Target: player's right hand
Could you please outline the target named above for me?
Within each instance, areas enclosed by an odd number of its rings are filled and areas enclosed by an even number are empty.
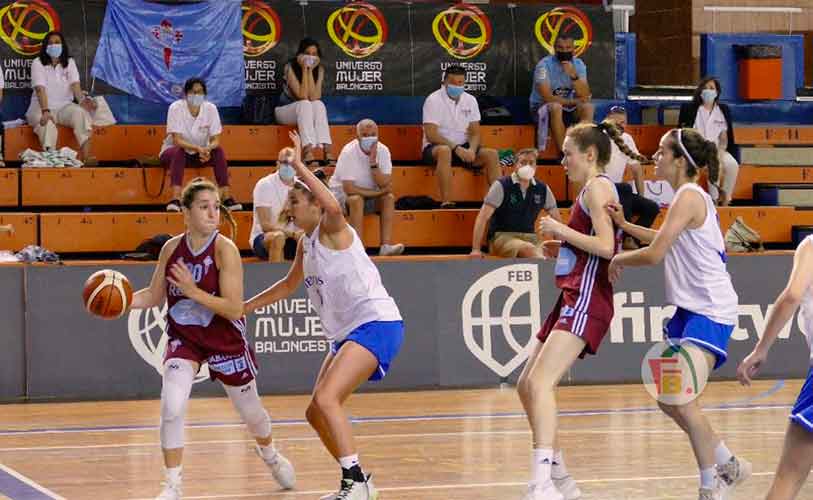
[[[737,378],[743,386],[750,386],[752,378],[756,376],[761,368],[767,357],[767,354],[755,349],[740,363],[737,369]]]

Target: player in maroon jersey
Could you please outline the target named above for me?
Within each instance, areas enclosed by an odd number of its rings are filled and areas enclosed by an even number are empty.
[[[611,155],[610,134],[616,135],[610,125],[580,124],[568,130],[563,146],[563,164],[570,180],[584,186],[571,210],[569,223],[565,225],[548,216],[540,220],[540,232],[552,235],[557,241],[545,245],[546,255],[552,256],[559,245],[555,270],[556,284],[561,290],[560,296],[538,335],[539,339],[519,379],[518,391],[529,420],[533,436],[532,477],[525,500],[572,500],[581,496],[578,486],[566,470],[556,438],[557,424],[557,406],[554,389],[576,359],[588,353],[595,354],[610,324],[613,314],[613,296],[608,274],[608,264],[618,248],[620,236],[604,206],[618,199],[614,183],[602,173]]]
[[[259,398],[255,381],[257,370],[254,356],[245,337],[245,318],[243,314],[243,273],[241,257],[235,243],[218,233],[222,212],[234,226],[234,221],[219,199],[217,187],[206,179],[195,179],[186,186],[181,196],[186,232],[171,239],[163,247],[149,287],[134,293],[132,308],[156,307],[167,301],[167,338],[161,398],[161,419],[160,434],[167,479],[163,490],[156,500],[176,500],[181,498],[181,469],[184,441],[183,425],[187,404],[195,377],[202,363],[208,363],[211,379],[220,381],[233,404],[257,442],[256,450],[271,470],[274,477],[283,488],[293,488],[296,475],[289,461],[275,450],[272,442],[270,418]]]

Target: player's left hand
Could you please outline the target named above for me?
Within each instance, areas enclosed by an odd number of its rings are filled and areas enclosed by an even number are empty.
[[[542,233],[551,235],[555,239],[559,239],[561,235],[561,230],[564,226],[562,223],[556,220],[549,216],[546,216],[541,218],[538,225],[539,227],[539,231]]]
[[[197,289],[197,285],[192,274],[182,259],[178,259],[170,268],[169,276],[167,276],[167,280],[181,291],[187,297]]]

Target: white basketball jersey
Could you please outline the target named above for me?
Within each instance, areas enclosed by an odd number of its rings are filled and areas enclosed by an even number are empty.
[[[810,363],[813,364],[813,286],[810,286],[805,292],[799,310],[799,319],[798,323],[802,332],[805,336],[809,347],[811,351],[810,356]],[[806,241],[808,245],[813,245],[813,235],[806,237],[803,243]]]
[[[666,299],[670,304],[707,317],[718,323],[736,326],[738,317],[738,298],[726,268],[726,257],[724,240],[720,228],[715,206],[710,196],[697,185],[693,183],[686,183],[677,190],[675,200],[685,191],[694,190],[702,196],[706,205],[706,218],[702,226],[696,229],[685,228],[677,238],[668,252],[664,262],[666,289]]]
[[[319,313],[327,340],[340,342],[350,333],[363,324],[374,321],[398,321],[402,319],[398,307],[383,286],[378,270],[366,253],[362,242],[352,227],[348,226],[353,236],[353,241],[350,247],[340,251],[328,249],[319,242],[320,225],[308,236],[304,236],[303,247],[303,260],[304,282],[310,301]]]

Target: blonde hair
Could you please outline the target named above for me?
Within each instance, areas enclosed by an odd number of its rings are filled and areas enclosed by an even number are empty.
[[[190,181],[183,189],[181,197],[181,202],[183,207],[190,209],[199,192],[207,190],[219,195],[219,191],[216,185],[206,178],[198,177]],[[229,223],[231,230],[231,239],[234,240],[237,234],[237,225],[236,221],[226,206],[218,199],[221,212]]]

